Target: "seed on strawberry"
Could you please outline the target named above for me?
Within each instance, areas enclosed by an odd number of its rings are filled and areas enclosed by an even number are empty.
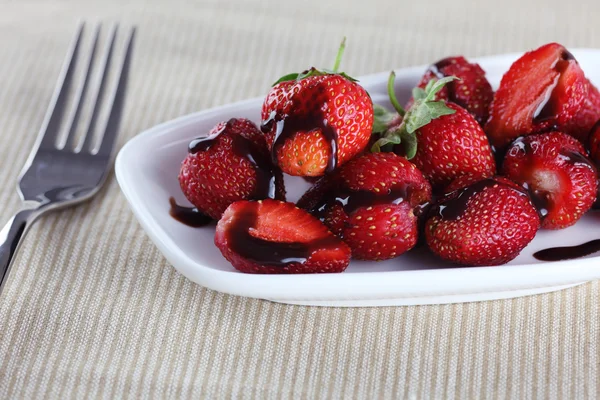
[[[438,81],[431,79],[425,89],[415,88],[413,94],[415,101],[411,108],[406,112],[400,124],[388,127],[373,147],[373,151],[378,151],[384,146],[395,145],[393,150],[404,155],[418,167],[426,178],[430,181],[435,190],[439,190],[460,176],[469,175],[479,178],[493,176],[496,171],[496,165],[488,139],[477,121],[463,108],[456,104],[435,100],[437,93],[444,88],[446,84],[454,80],[454,77],[447,77]],[[390,100],[400,114],[405,112],[398,107],[393,88],[393,73],[390,77],[389,90]]]
[[[513,140],[522,135],[553,130],[559,130],[578,137],[579,124],[587,124],[578,120],[578,116],[583,109],[590,90],[590,85],[579,65],[571,53],[560,44],[550,43],[525,54],[514,63],[503,77],[490,107],[490,117],[484,129],[497,149],[504,149]]]
[[[356,81],[345,74],[337,72],[344,46],[343,42],[333,71],[320,70],[312,68],[300,74],[289,74],[279,80],[273,87],[265,99],[262,110],[262,130],[265,134],[272,153],[273,160],[284,173],[297,176],[320,176],[342,165],[359,153],[365,148],[370,139],[373,122],[373,106],[369,95]]]
[[[542,227],[546,229],[561,229],[575,224],[592,206],[596,198],[597,186],[597,174],[595,166],[585,155],[585,150],[579,141],[568,135],[560,132],[550,132],[542,134],[531,135],[517,140],[509,147],[503,163],[503,174],[524,187],[528,191],[542,218]]]
[[[504,264],[514,259],[533,238],[539,228],[540,222],[535,208],[522,188],[508,180],[500,177],[494,177],[481,180],[462,189],[452,192],[441,198],[431,212],[425,227],[426,240],[429,247],[440,258],[456,263],[471,266],[488,266]]]
[[[344,242],[330,232],[321,221],[290,203],[267,199],[260,201],[239,201],[229,206],[218,223],[215,236],[215,244],[224,256],[237,270],[247,273],[275,274],[343,272],[350,262],[350,250]]]
[[[483,125],[487,121],[489,113],[489,107],[493,97],[493,89],[485,76],[485,72],[477,63],[470,63],[462,56],[455,56],[443,59],[431,65],[427,70],[417,86],[422,89],[425,89],[428,83],[433,79],[441,79],[445,77],[455,76],[460,80],[456,81],[451,81],[437,94],[435,99],[449,101],[459,105],[470,113],[479,124]],[[406,107],[407,109],[411,107],[414,101],[412,97]]]
[[[313,210],[335,234],[339,235],[351,247],[353,257],[366,260],[382,260],[396,257],[416,246],[418,235],[418,223],[414,208],[431,200],[431,187],[418,169],[404,158],[392,153],[368,153],[349,162],[339,170],[339,179],[335,186],[330,185]]]
[[[179,176],[180,186],[187,199],[200,211],[217,220],[231,203],[244,199],[285,198],[282,173],[272,166],[265,138],[254,123],[246,119],[232,119],[227,122],[222,122],[216,125],[207,136],[195,140],[190,144],[188,156],[183,161]]]

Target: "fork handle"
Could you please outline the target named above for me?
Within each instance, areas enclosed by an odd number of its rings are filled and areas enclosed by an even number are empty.
[[[39,214],[37,207],[33,208],[23,209],[15,214],[6,224],[0,232],[0,294],[7,279],[14,256],[20,244],[21,240],[25,235],[28,229]]]

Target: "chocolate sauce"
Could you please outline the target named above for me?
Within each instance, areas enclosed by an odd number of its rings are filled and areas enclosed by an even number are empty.
[[[275,178],[275,168],[271,162],[266,151],[262,149],[254,142],[238,134],[232,137],[232,149],[237,156],[245,158],[252,163],[256,172],[256,178],[257,184],[252,199],[276,198],[278,192],[277,181]],[[223,128],[214,134],[209,136],[195,139],[190,143],[188,149],[191,154],[208,150],[215,142],[218,137],[227,127],[232,121],[231,119]]]
[[[535,258],[541,261],[557,261],[574,259],[584,257],[600,251],[600,239],[596,239],[577,246],[563,247],[550,248],[539,251],[534,254]]]
[[[346,214],[349,214],[361,207],[366,207],[384,204],[398,204],[410,199],[412,189],[412,185],[408,184],[404,184],[397,188],[384,193],[378,193],[364,190],[356,191],[344,188],[328,193],[313,210],[316,215],[323,216],[323,212],[331,206],[337,203],[342,206]]]
[[[302,263],[306,261],[314,251],[325,248],[338,246],[341,242],[336,236],[332,235],[308,243],[290,242],[286,243],[269,241],[252,236],[249,232],[256,227],[258,215],[259,202],[253,202],[248,205],[241,214],[236,215],[234,220],[229,228],[227,232],[227,239],[232,251],[247,259],[262,265],[284,268],[294,263]]]
[[[564,159],[568,163],[574,165],[580,165],[585,166],[589,168],[595,172],[596,168],[594,164],[586,157],[579,152],[570,150],[563,149],[560,153],[560,157]]]
[[[443,220],[451,220],[451,221],[460,219],[464,214],[466,212],[469,200],[475,195],[481,192],[487,188],[503,184],[492,178],[486,178],[455,192],[450,193],[440,200],[437,205],[432,208],[432,213],[438,214]],[[505,186],[505,187],[513,190],[520,195],[524,196],[528,195],[524,192],[510,186]]]
[[[280,146],[289,138],[299,131],[310,133],[319,130],[330,146],[330,150],[327,167],[325,172],[331,172],[337,167],[338,153],[338,136],[336,130],[330,126],[324,113],[324,104],[315,104],[308,113],[301,111],[306,107],[294,104],[290,106],[290,113],[283,115],[273,111],[268,118],[262,122],[261,127],[262,133],[267,133],[271,131],[275,125],[276,129],[272,150],[272,160],[273,164],[277,165],[277,152]],[[321,98],[326,89],[325,85],[321,84],[314,88],[315,92],[312,98]]]
[[[534,123],[540,123],[554,118],[559,111],[560,105],[556,96],[555,90],[562,75],[570,65],[570,61],[574,61],[575,59],[571,53],[566,50],[564,50],[559,58],[552,67],[557,73],[557,74],[554,80],[548,87],[544,95],[544,98],[535,111],[533,117]]]
[[[441,60],[431,65],[430,64],[429,71],[431,72],[439,79],[446,77],[446,74],[441,70],[452,63],[452,57],[448,57]]]
[[[173,218],[182,223],[191,227],[201,227],[207,225],[212,222],[212,218],[201,212],[197,208],[189,207],[185,207],[178,205],[173,197],[170,197],[169,201],[170,205],[170,209],[169,213]]]

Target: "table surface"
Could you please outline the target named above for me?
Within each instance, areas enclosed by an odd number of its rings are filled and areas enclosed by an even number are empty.
[[[25,241],[0,302],[0,398],[165,397],[176,398],[573,398],[592,397],[598,393],[600,284],[593,282],[555,293],[508,300],[467,304],[387,308],[336,309],[290,306],[220,294],[195,285],[172,269],[137,224],[112,175],[103,190],[90,203],[46,216],[35,225]],[[571,47],[600,47],[600,2],[588,1],[568,4],[552,0],[487,2],[455,1],[227,1],[32,1],[1,1],[0,26],[0,219],[5,222],[20,204],[14,189],[18,174],[40,126],[67,47],[79,18],[135,24],[139,27],[128,100],[119,145],[148,127],[190,112],[265,94],[276,76],[312,65],[330,65],[341,36],[349,37],[343,68],[353,76],[430,62],[452,53],[476,56],[530,49],[553,40]]]

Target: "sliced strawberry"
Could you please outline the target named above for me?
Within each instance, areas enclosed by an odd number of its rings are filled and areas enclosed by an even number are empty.
[[[590,157],[597,167],[600,167],[600,120],[599,118],[590,131],[589,138],[589,145]]]
[[[573,225],[586,212],[591,208],[596,198],[597,186],[597,174],[596,169],[592,163],[585,155],[585,150],[579,141],[570,136],[560,132],[531,135],[515,141],[508,150],[503,163],[503,174],[514,181],[524,186],[529,192],[542,218],[542,227],[546,229],[561,229]]]
[[[588,81],[589,88],[589,92],[580,111],[568,125],[564,130],[577,139],[582,143],[587,144],[590,133],[595,123],[600,120],[600,93],[596,87],[592,83]]]
[[[350,258],[350,250],[346,244],[334,235],[319,220],[290,203],[267,199],[262,201],[239,201],[229,206],[216,226],[215,243],[225,258],[239,271],[247,273],[275,274],[290,273],[312,273],[343,272],[348,265]]]
[[[441,199],[431,212],[426,224],[425,232],[427,243],[432,251],[441,258],[455,263],[473,266],[488,266],[504,264],[515,258],[535,236],[540,224],[536,210],[524,190],[505,178],[496,177],[483,179],[464,188],[450,193]]]
[[[551,43],[525,54],[515,62],[503,77],[490,108],[490,117],[484,129],[497,149],[503,149],[513,140],[523,135],[555,129],[569,133],[569,127],[573,125],[583,107],[589,91],[589,84],[575,58],[561,44]]]

